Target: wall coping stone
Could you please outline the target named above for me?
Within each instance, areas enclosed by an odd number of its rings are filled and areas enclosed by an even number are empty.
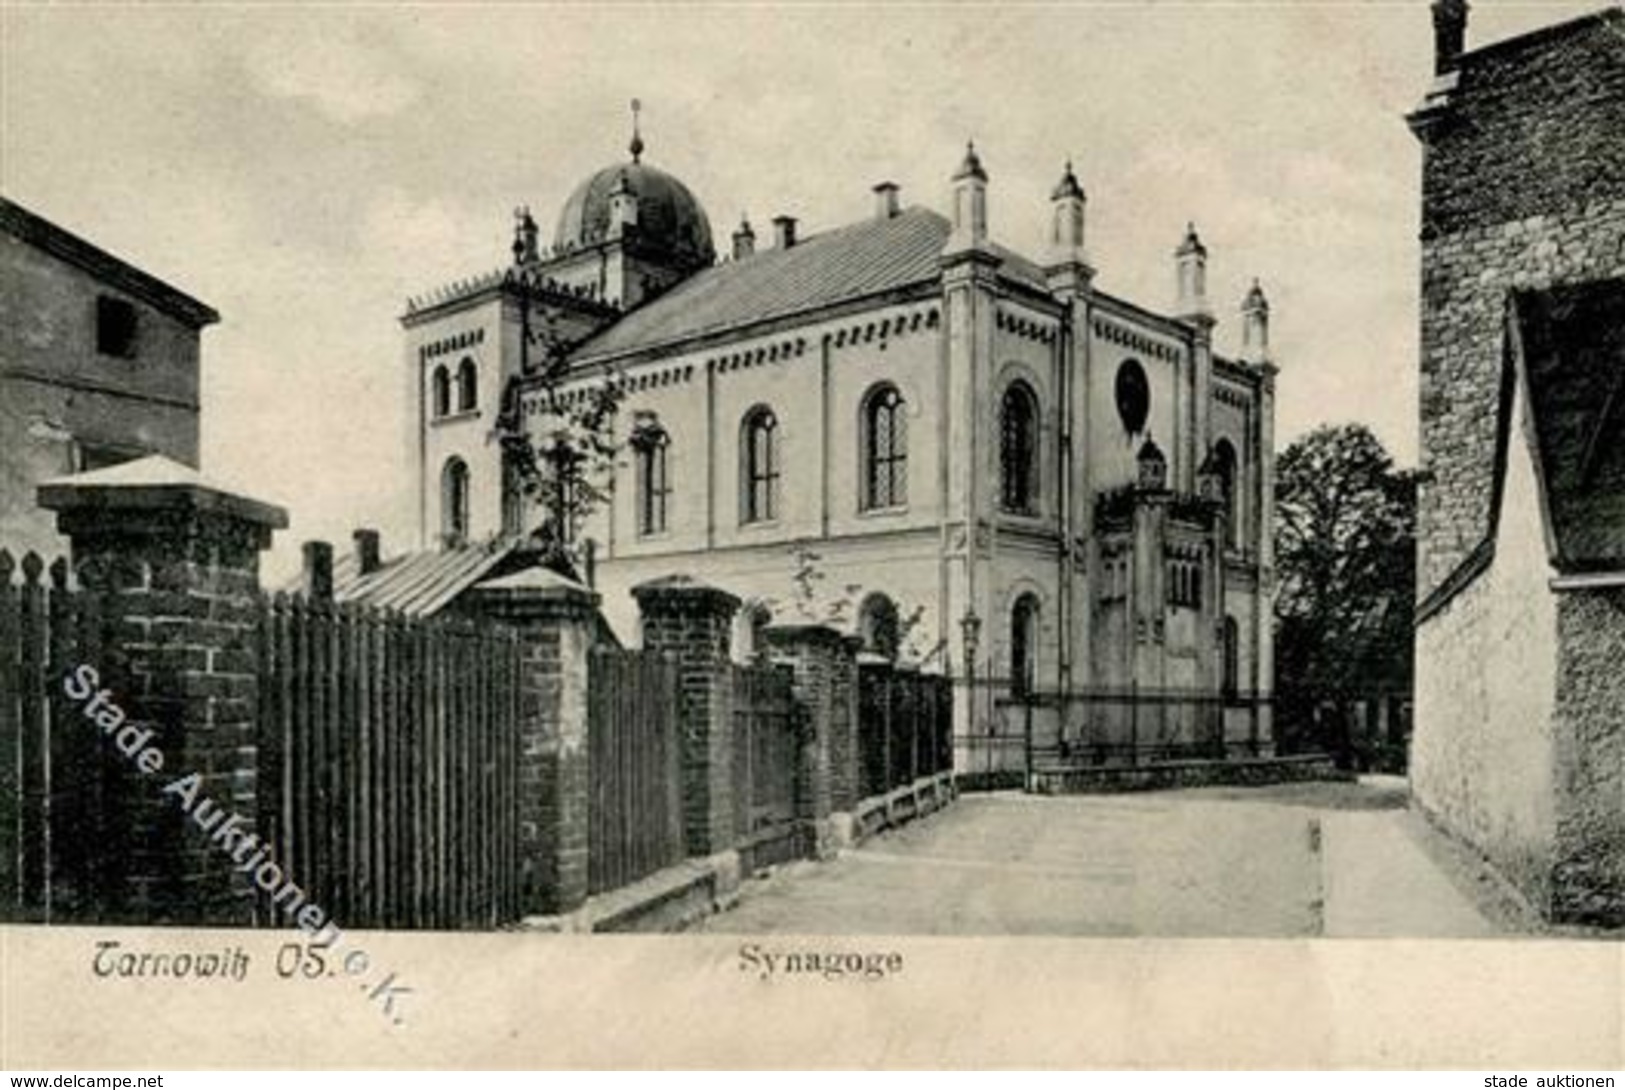
[[[762,631],[765,637],[771,644],[788,645],[799,643],[821,643],[845,648],[847,635],[839,630],[829,625],[815,622],[793,622],[791,623],[776,623],[768,626]]]
[[[638,603],[641,611],[647,612],[650,606],[674,608],[684,611],[707,610],[730,616],[739,610],[741,599],[729,592],[684,574],[677,574],[647,581],[633,587],[630,592]]]
[[[282,529],[288,526],[287,510],[231,490],[202,476],[197,470],[158,454],[101,470],[50,479],[37,486],[39,506],[59,512],[59,520],[82,521],[87,517],[112,519],[116,514],[118,532],[140,534],[159,525],[160,517],[143,523],[140,513],[169,517],[177,513],[191,516],[220,515],[269,529]]]
[[[465,600],[475,608],[490,609],[509,619],[532,620],[580,618],[589,616],[596,611],[601,601],[601,596],[578,582],[550,569],[536,566],[481,582],[464,593]]]

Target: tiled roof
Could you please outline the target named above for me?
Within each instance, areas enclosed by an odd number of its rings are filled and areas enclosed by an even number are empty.
[[[1521,292],[1514,303],[1543,487],[1559,552],[1553,562],[1562,570],[1619,569],[1625,562],[1625,278]]]
[[[516,548],[514,539],[500,539],[446,550],[414,552],[387,561],[374,571],[362,576],[354,553],[335,555],[333,566],[334,599],[339,602],[362,604],[399,611],[409,616],[433,615],[494,570]],[[302,582],[297,578],[281,589],[296,592]]]
[[[703,270],[612,325],[577,350],[576,361],[588,362],[813,310],[938,279],[940,272],[939,258],[950,232],[950,222],[931,210],[913,206],[890,219],[871,219],[809,237],[786,249],[765,250],[750,257]],[[1035,264],[995,245],[989,249],[1004,262],[1001,274],[1031,286],[1044,287],[1044,274]]]

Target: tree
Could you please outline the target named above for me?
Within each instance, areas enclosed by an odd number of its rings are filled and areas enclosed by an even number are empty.
[[[1323,426],[1289,446],[1277,461],[1277,684],[1283,745],[1298,748],[1330,748],[1346,761],[1353,757],[1349,718],[1354,700],[1409,690],[1411,684],[1412,628],[1415,587],[1415,475],[1395,468],[1389,454],[1366,426]]]
[[[521,493],[546,507],[547,515],[535,536],[543,564],[577,579],[581,556],[575,533],[584,519],[609,497],[608,486],[619,447],[614,439],[614,424],[622,396],[621,387],[608,375],[599,383],[583,386],[567,399],[562,389],[570,375],[569,358],[574,345],[558,333],[556,316],[544,311],[539,329],[531,318],[536,285],[532,274],[521,269],[512,281],[520,296],[521,328],[521,374],[509,378],[493,433],[507,468],[519,483]],[[528,383],[540,392],[542,417],[533,428],[528,422],[522,395]]]

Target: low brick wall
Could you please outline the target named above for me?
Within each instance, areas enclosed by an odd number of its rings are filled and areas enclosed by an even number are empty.
[[[1109,793],[1207,786],[1256,786],[1305,781],[1352,781],[1355,775],[1337,768],[1330,755],[1304,755],[1298,756],[1220,761],[1188,761],[1138,765],[1039,768],[1034,771],[1033,792],[1040,794]]]

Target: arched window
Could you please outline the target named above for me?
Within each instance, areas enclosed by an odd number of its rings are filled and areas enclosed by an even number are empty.
[[[895,604],[886,594],[874,593],[864,598],[859,610],[858,631],[864,650],[894,660],[899,653],[901,638],[899,615]]]
[[[1029,592],[1020,596],[1012,607],[1010,636],[1011,690],[1016,696],[1027,695],[1034,691],[1037,678],[1037,647],[1039,602],[1036,595]]]
[[[764,406],[752,410],[745,418],[741,433],[742,456],[742,521],[748,523],[769,521],[777,517],[777,493],[780,473],[776,416]]]
[[[1024,382],[1016,381],[1007,388],[1002,400],[1000,418],[1000,440],[1001,506],[1007,511],[1023,514],[1034,514],[1038,489],[1038,409],[1036,396]]]
[[[1200,562],[1186,557],[1181,557],[1171,561],[1169,565],[1169,576],[1168,597],[1171,605],[1196,609],[1200,609],[1202,601],[1202,583]]]
[[[1241,542],[1237,479],[1238,460],[1235,449],[1228,439],[1221,438],[1214,446],[1214,456],[1221,483],[1222,509],[1226,519],[1226,543],[1234,549]]]
[[[668,461],[670,444],[669,437],[663,428],[656,427],[644,431],[637,436],[634,443],[636,464],[636,487],[638,510],[638,532],[642,535],[664,533],[668,526],[669,497],[671,492]]]
[[[469,530],[469,470],[461,458],[451,457],[444,465],[441,482],[442,516],[442,540],[447,545],[459,545],[466,541]]]
[[[457,375],[457,407],[459,412],[473,411],[477,406],[477,369],[473,359],[465,357],[459,364]]]
[[[1150,406],[1150,389],[1147,376],[1141,364],[1136,359],[1127,359],[1119,367],[1115,382],[1115,399],[1120,418],[1126,432],[1132,436],[1141,433],[1145,428]]]
[[[1225,616],[1221,626],[1221,695],[1227,699],[1233,699],[1239,694],[1239,633],[1237,623],[1233,617]]]
[[[525,492],[524,481],[515,456],[505,451],[502,457],[502,530],[505,535],[513,536],[521,533],[523,529]]]
[[[864,399],[861,424],[863,455],[862,507],[866,510],[906,505],[907,466],[906,415],[903,400],[896,387],[886,384],[875,387]]]
[[[444,364],[436,367],[432,377],[432,414],[434,418],[444,417],[451,412],[451,383],[449,371]]]

